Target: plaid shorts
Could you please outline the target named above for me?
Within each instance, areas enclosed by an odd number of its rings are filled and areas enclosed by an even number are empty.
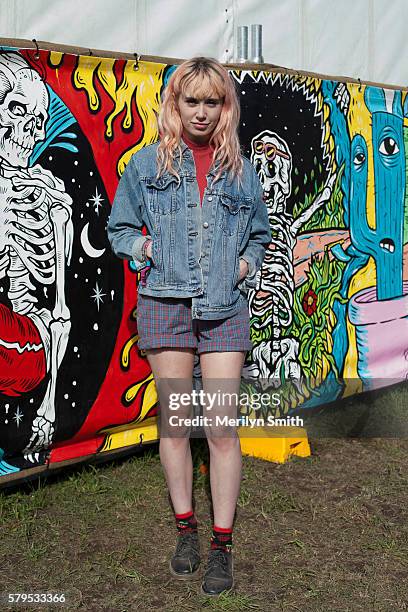
[[[139,349],[165,348],[195,348],[198,354],[205,352],[236,351],[247,351],[252,349],[253,345],[250,339],[250,330],[249,311],[247,303],[239,312],[227,319],[210,320],[192,319],[191,312],[191,298],[161,298],[138,294],[137,314],[138,342]]]

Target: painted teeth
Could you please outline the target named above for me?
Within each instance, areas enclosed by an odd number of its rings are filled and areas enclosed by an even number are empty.
[[[340,109],[346,117],[348,112],[350,104],[350,95],[347,89],[345,84],[341,82],[337,85],[333,95]]]
[[[385,239],[380,242],[380,247],[384,249],[384,250],[388,250],[390,253],[394,253],[395,249],[395,245],[393,241],[390,239]]]
[[[31,149],[30,147],[26,147],[17,141],[10,137],[10,140],[15,144],[21,148],[29,152]]]

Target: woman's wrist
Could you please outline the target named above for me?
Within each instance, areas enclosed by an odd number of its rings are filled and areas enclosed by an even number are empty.
[[[247,261],[244,258],[240,257],[239,260],[239,275],[240,281],[244,279],[248,274],[249,270],[249,265]],[[243,269],[241,264],[242,262],[245,264],[245,268]],[[241,274],[241,270],[243,271],[245,270],[244,274],[242,276]]]
[[[150,256],[147,253],[147,251],[150,246],[152,242],[152,239],[149,238],[143,243],[142,248],[142,254],[145,262],[146,262],[148,257],[149,257],[150,260]]]

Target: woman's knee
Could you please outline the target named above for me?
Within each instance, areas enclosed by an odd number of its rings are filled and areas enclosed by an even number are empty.
[[[160,438],[160,448],[165,448],[176,451],[182,449],[187,449],[190,443],[189,436],[187,435],[183,435],[184,432],[180,432],[180,436],[170,436],[166,437],[164,436]]]
[[[214,450],[220,452],[228,452],[235,449],[240,446],[240,440],[235,428],[225,428],[221,431],[219,428],[215,431],[207,430],[206,431],[207,440],[210,451]]]

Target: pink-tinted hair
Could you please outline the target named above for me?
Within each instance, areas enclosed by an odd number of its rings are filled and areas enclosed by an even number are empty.
[[[177,154],[181,166],[182,154],[180,140],[182,136],[183,128],[178,108],[178,100],[180,95],[184,95],[189,87],[189,95],[201,99],[213,97],[224,98],[221,114],[217,125],[211,136],[209,143],[214,147],[213,162],[219,161],[219,166],[215,180],[219,178],[224,169],[231,172],[233,176],[241,176],[243,166],[237,130],[240,116],[240,107],[234,84],[225,67],[213,58],[196,57],[182,63],[171,76],[165,90],[161,108],[158,119],[159,132],[161,139],[157,150],[158,177],[166,171],[174,175],[179,179],[179,175],[173,165]]]

